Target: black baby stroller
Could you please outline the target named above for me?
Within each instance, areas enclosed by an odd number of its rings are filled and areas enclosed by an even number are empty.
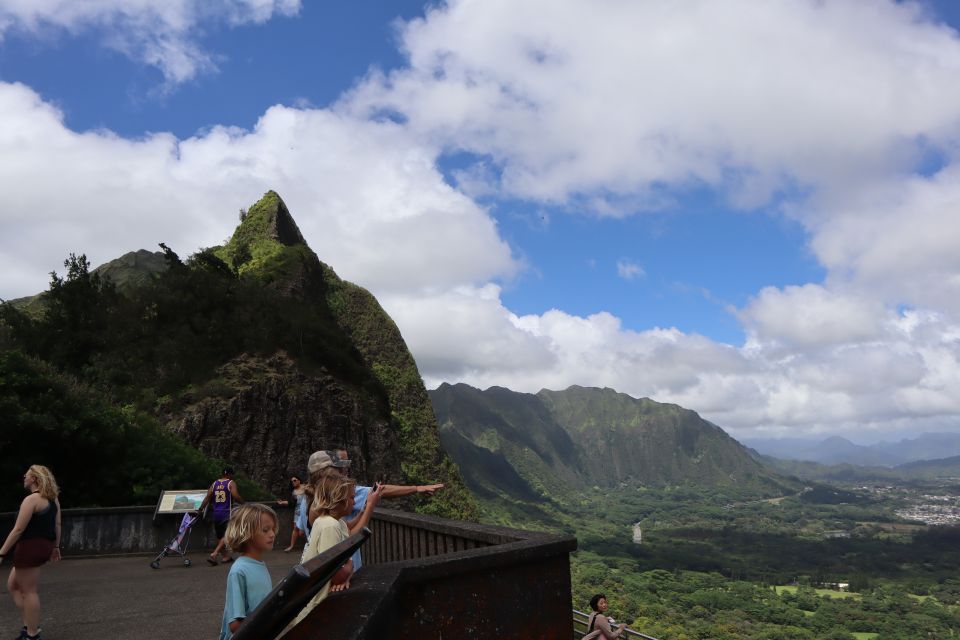
[[[194,524],[202,519],[200,514],[195,514],[185,513],[182,520],[176,535],[162,550],[159,554],[149,565],[154,569],[158,569],[160,565],[160,560],[167,556],[176,554],[183,559],[183,566],[190,567],[192,563],[190,559],[186,557],[190,534]]]

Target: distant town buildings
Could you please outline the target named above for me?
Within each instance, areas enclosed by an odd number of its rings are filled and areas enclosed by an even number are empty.
[[[930,525],[952,525],[960,522],[960,507],[955,496],[941,495],[923,495],[918,502],[904,509],[896,511],[896,515],[902,518],[920,521]]]

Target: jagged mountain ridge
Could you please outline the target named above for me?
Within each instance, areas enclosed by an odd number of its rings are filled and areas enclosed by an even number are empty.
[[[440,425],[441,442],[462,471],[469,488],[485,499],[499,494],[527,502],[534,496],[559,496],[593,486],[612,487],[625,483],[659,486],[688,483],[707,486],[748,485],[775,494],[791,483],[765,468],[741,445],[719,428],[690,410],[644,398],[639,400],[610,389],[571,387],[563,391],[542,390],[536,394],[519,393],[495,386],[484,391],[462,384],[444,384],[429,393]]]

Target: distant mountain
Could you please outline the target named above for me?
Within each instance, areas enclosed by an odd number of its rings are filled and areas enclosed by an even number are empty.
[[[899,465],[893,469],[897,472],[915,478],[960,478],[960,456],[952,456],[946,458],[922,460],[912,462]]]
[[[909,462],[923,460],[932,460],[956,456],[960,456],[960,433],[924,433],[913,439],[904,439],[894,443],[882,443],[874,446],[882,446],[888,450],[897,452]]]
[[[953,456],[946,458],[914,461],[891,467],[885,466],[864,466],[847,463],[827,464],[810,461],[785,459],[759,454],[755,450],[751,450],[757,460],[779,473],[800,478],[807,481],[851,483],[858,482],[922,481],[938,479],[960,478],[960,456]]]
[[[704,486],[738,486],[778,495],[788,483],[753,459],[747,450],[722,430],[688,409],[647,399],[637,399],[613,390],[573,386],[563,391],[542,390],[536,394],[520,393],[496,386],[484,391],[462,384],[444,384],[429,394],[440,426],[440,438],[445,449],[459,467],[468,486],[481,498],[504,496],[521,501],[565,496],[570,492],[592,487],[614,487],[623,484],[662,486],[688,483]]]
[[[851,464],[861,466],[890,467],[914,461],[960,455],[960,433],[925,433],[913,439],[904,439],[897,442],[880,442],[869,445],[858,445],[843,437],[835,436],[819,441],[794,438],[776,439],[761,439],[755,438],[741,440],[744,444],[762,454],[786,460],[805,460],[829,465],[840,464]]]
[[[151,280],[166,271],[168,265],[163,252],[152,252],[141,249],[141,250],[129,252],[96,268],[94,272],[111,280],[121,291],[129,291],[148,284]]]
[[[895,468],[883,467],[860,466],[847,463],[831,464],[826,464],[805,460],[792,460],[757,454],[757,458],[769,468],[783,474],[800,478],[806,481],[811,481],[832,483],[875,482],[887,482],[908,479],[906,475],[899,473]]]

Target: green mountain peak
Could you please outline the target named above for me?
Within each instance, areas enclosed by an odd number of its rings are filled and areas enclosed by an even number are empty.
[[[275,241],[286,246],[292,246],[306,243],[289,210],[280,196],[274,191],[270,190],[256,203],[249,208],[241,223],[235,231],[231,243],[248,243],[266,239]]]
[[[226,245],[217,249],[217,256],[236,270],[240,275],[255,274],[262,271],[272,263],[288,261],[292,256],[302,255],[302,250],[307,248],[307,243],[283,200],[276,191],[267,191],[260,199],[245,212],[241,212],[241,222]]]
[[[273,284],[292,291],[306,289],[305,285],[314,278],[305,277],[304,268],[311,272],[318,272],[314,264],[318,261],[307,244],[286,205],[278,194],[271,190],[242,214],[242,220],[225,246],[214,249],[215,255],[229,265],[241,276],[255,279],[267,284]]]

